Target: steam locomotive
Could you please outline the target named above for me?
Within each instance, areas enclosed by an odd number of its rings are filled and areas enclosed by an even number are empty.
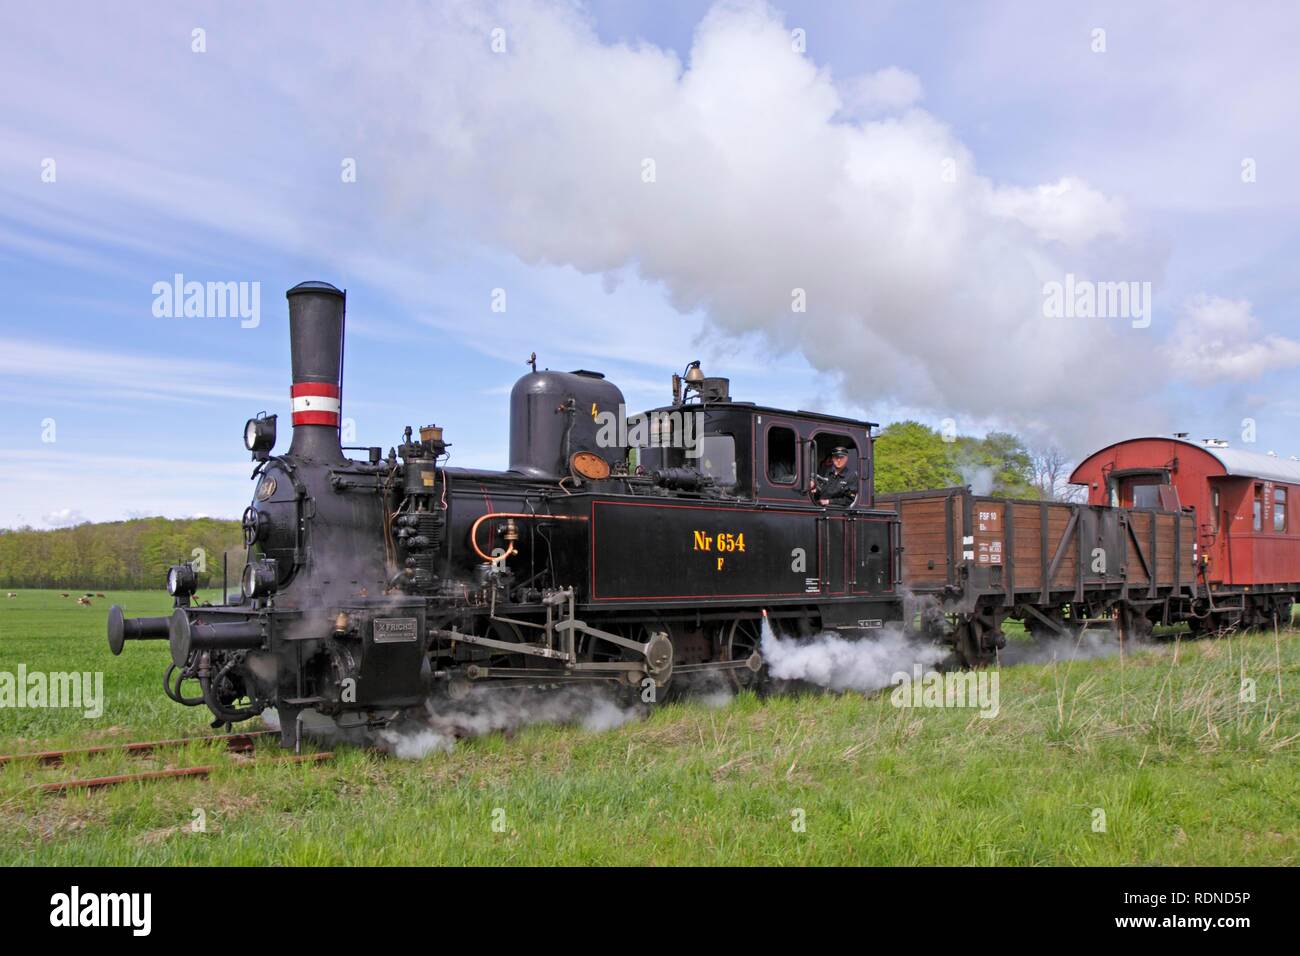
[[[1288,512],[1300,497],[1300,464],[1154,437],[1112,446],[1084,460],[1072,479],[1089,488],[1089,503],[1006,499],[954,488],[875,496],[872,422],[732,400],[728,379],[705,376],[696,362],[672,378],[670,404],[628,416],[620,389],[598,372],[537,370],[535,360],[511,391],[509,468],[501,472],[447,467],[448,443],[438,426],[410,427],[389,454],[370,446],[364,461],[348,458],[339,440],[346,294],[325,282],[305,282],[288,291],[293,437],[287,453],[275,455],[276,415],[248,420],[244,441],[255,462],[253,499],[241,521],[248,552],[237,601],[196,604],[197,578],[191,565],[174,565],[166,578],[175,606],[170,616],[128,619],[116,605],[107,620],[110,649],[119,655],[128,640],[168,640],[171,656],[163,687],[178,704],[208,707],[217,726],[278,710],[283,744],[297,745],[304,717],[314,711],[342,730],[379,730],[439,698],[461,699],[479,686],[599,684],[652,701],[675,684],[709,680],[756,687],[766,676],[762,645],[765,622],[777,633],[869,639],[892,625],[952,644],[956,663],[974,667],[996,660],[1007,620],[1019,620],[1032,636],[1074,636],[1094,627],[1145,637],[1155,625],[1187,622],[1197,632],[1289,622],[1300,587],[1300,541]],[[823,465],[837,449],[847,449],[858,495],[846,506],[826,506],[813,490]]]
[[[899,517],[873,505],[871,422],[733,401],[726,378],[706,377],[696,362],[672,379],[672,403],[638,415],[626,415],[622,392],[598,372],[531,369],[517,381],[510,395],[510,462],[505,472],[447,467],[448,443],[439,426],[409,427],[388,454],[370,446],[363,461],[345,456],[340,437],[346,294],[326,282],[304,282],[287,291],[292,368],[292,440],[287,453],[275,454],[276,415],[248,420],[244,441],[255,462],[252,502],[241,519],[248,553],[238,600],[198,604],[195,569],[185,563],[170,568],[166,584],[176,606],[168,617],[127,618],[117,605],[108,614],[108,641],[114,655],[130,640],[168,640],[171,658],[163,684],[172,701],[210,709],[215,727],[277,709],[285,746],[297,744],[304,715],[313,710],[344,728],[380,728],[438,696],[459,698],[481,684],[553,685],[597,682],[652,699],[675,682],[714,678],[744,687],[760,680],[762,619],[787,632],[868,635],[902,618],[898,592]],[[809,480],[837,446],[851,450],[860,491],[851,508],[821,507],[808,493]]]

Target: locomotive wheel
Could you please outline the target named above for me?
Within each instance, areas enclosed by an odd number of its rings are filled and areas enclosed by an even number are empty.
[[[636,659],[633,652],[588,634],[583,633],[578,635],[576,652],[579,660],[586,662],[607,662]],[[623,625],[604,626],[604,629],[639,643],[647,643],[655,633],[668,632],[668,628],[656,624],[640,623]]]
[[[496,640],[511,642],[523,642],[521,630],[515,625],[499,621],[490,621],[485,636]],[[530,666],[530,659],[525,655],[494,651],[488,662],[488,666],[494,668],[520,668]],[[535,660],[531,666],[535,666]]]
[[[670,628],[656,621],[636,623],[608,629],[627,638],[650,646],[648,665],[656,684],[656,696],[660,700],[672,682],[673,651]],[[631,651],[584,633],[579,639],[577,650],[579,660],[593,662],[608,662],[640,659]],[[641,692],[641,678],[633,677],[628,686],[638,694]]]
[[[721,642],[721,659],[725,661],[750,660],[756,653],[761,655],[762,629],[761,619],[753,618],[738,618],[729,625],[724,624]],[[756,671],[750,668],[726,671],[729,681],[738,689],[761,686],[769,680],[765,665],[760,665],[760,669]]]

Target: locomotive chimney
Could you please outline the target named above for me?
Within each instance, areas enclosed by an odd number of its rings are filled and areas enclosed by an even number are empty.
[[[345,462],[340,440],[341,400],[341,378],[343,359],[345,293],[327,282],[309,281],[298,284],[287,292],[289,315],[292,363],[292,383],[291,390],[293,437],[289,455],[331,464]]]

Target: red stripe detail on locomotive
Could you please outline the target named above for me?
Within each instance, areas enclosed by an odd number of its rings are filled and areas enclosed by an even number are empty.
[[[341,390],[337,384],[325,382],[302,382],[291,385],[291,397],[314,396],[322,396],[336,398],[341,398]]]
[[[293,425],[319,425],[338,426],[340,418],[338,413],[326,411],[293,412]]]

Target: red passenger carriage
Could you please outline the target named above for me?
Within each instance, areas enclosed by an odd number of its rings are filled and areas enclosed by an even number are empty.
[[[1271,623],[1275,614],[1284,622],[1290,619],[1290,606],[1300,589],[1300,460],[1233,448],[1218,440],[1196,443],[1181,436],[1137,438],[1110,445],[1080,462],[1070,480],[1086,487],[1090,504],[1169,510],[1195,508],[1199,549],[1198,582],[1206,590],[1213,624],[1238,623],[1251,627]]]

